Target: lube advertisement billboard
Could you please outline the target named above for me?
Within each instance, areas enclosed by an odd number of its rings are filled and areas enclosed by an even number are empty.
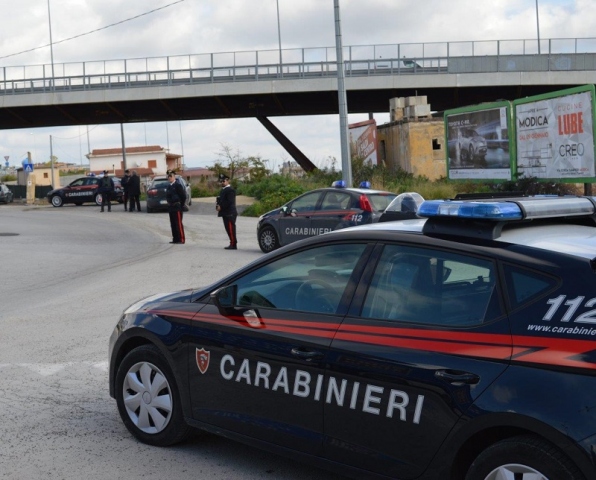
[[[593,84],[513,101],[516,132],[516,169],[518,176],[533,177],[541,179],[550,179],[562,182],[578,182],[591,183],[596,181],[594,142],[594,85]]]
[[[510,140],[511,124],[511,103],[507,101],[502,101],[474,106],[455,109],[446,111],[444,115],[447,152],[447,178],[455,180],[508,180],[512,177]]]
[[[447,148],[447,178],[455,180],[512,180],[522,177],[527,177],[571,183],[596,183],[595,126],[595,89],[593,84],[573,88],[517,100],[491,103],[446,111],[444,116]]]

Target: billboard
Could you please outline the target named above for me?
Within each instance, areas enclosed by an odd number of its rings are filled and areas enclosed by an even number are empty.
[[[497,102],[450,110],[445,111],[444,116],[446,141],[447,169],[447,178],[455,180],[510,180],[512,176],[511,141],[511,103],[506,101]]]
[[[352,157],[356,156],[360,158],[364,159],[364,164],[373,165],[378,165],[378,147],[376,121],[373,119],[348,125],[349,130],[350,152]]]
[[[518,176],[523,176],[571,182],[596,182],[594,142],[594,85],[584,86],[536,96],[514,101],[515,116],[517,161],[516,168]]]

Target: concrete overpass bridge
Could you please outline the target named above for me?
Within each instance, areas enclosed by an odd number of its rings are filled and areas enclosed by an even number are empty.
[[[296,115],[300,116],[338,113],[336,47],[233,52],[7,67],[0,67],[0,130],[58,126],[252,117],[259,119],[295,158],[291,143],[268,121],[268,117]],[[510,100],[579,85],[596,83],[596,38],[542,39],[540,54],[536,40],[510,40],[369,45],[344,47],[344,69],[349,114],[389,111],[389,98],[426,95],[433,110],[437,111],[501,99]]]

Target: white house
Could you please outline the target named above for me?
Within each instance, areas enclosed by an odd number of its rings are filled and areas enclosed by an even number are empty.
[[[174,170],[179,171],[183,169],[183,164],[182,155],[173,154],[169,153],[166,149],[160,146],[144,146],[140,147],[126,147],[125,151],[126,155],[126,166],[123,159],[122,148],[98,149],[94,149],[88,155],[90,172],[98,174],[107,169],[111,174],[118,176],[122,176],[125,169],[136,170],[142,176],[164,175],[169,170]]]

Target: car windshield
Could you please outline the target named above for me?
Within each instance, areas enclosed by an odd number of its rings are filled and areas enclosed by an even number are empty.
[[[169,183],[166,179],[162,180],[154,181],[151,186],[151,188],[167,188],[169,184]]]

